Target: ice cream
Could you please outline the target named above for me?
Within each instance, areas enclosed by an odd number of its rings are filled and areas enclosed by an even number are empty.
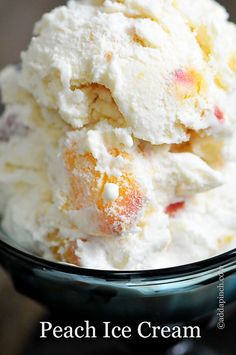
[[[236,244],[236,190],[234,182],[236,177],[235,133],[236,107],[236,26],[228,21],[228,15],[222,7],[212,0],[199,0],[195,2],[188,0],[93,0],[73,1],[46,14],[36,25],[29,48],[23,53],[21,66],[8,66],[0,74],[2,98],[5,108],[0,120],[0,212],[2,216],[2,227],[6,234],[23,247],[47,258],[88,268],[132,270],[160,268],[198,261],[234,248]]]

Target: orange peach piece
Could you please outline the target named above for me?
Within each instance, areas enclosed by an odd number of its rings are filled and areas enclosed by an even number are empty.
[[[211,55],[214,43],[211,35],[208,30],[207,26],[203,24],[202,24],[196,28],[196,39],[200,47],[204,53],[206,57],[209,57]]]
[[[167,206],[165,211],[170,217],[174,217],[177,213],[185,207],[185,202],[183,201],[175,203],[168,205],[170,206]]]
[[[72,240],[69,238],[64,238],[60,237],[59,232],[56,230],[47,235],[47,242],[49,242],[49,248],[56,261],[64,262],[72,264],[79,266],[80,264],[80,259],[76,254],[77,244],[76,240]]]
[[[205,161],[211,166],[217,168],[222,167],[224,163],[224,158],[223,154],[224,150],[224,142],[216,137],[208,136],[201,136],[198,134],[190,131],[190,141],[180,144],[176,144],[172,145],[170,151],[174,153],[179,153],[190,152],[195,154]]]
[[[236,52],[235,52],[230,56],[229,61],[229,66],[234,73],[236,73]]]
[[[200,93],[201,90],[203,86],[203,79],[202,75],[194,70],[187,70],[187,71],[180,69],[179,69],[175,71],[174,76],[175,88],[176,96],[180,99],[186,99],[194,97],[196,94]]]
[[[130,229],[134,224],[143,206],[144,201],[144,197],[142,192],[140,188],[136,182],[132,174],[125,174],[120,177],[112,177],[104,176],[104,185],[99,194],[99,197],[96,204],[98,208],[102,213],[100,219],[100,224],[101,230],[104,234],[109,235],[120,235],[124,232]],[[103,190],[106,183],[112,183],[118,185],[119,189],[119,197],[114,201],[105,202],[102,197]]]
[[[65,250],[64,255],[63,257],[65,262],[73,264],[79,266],[80,264],[80,258],[76,255],[77,243],[75,240],[69,242]]]
[[[224,114],[222,110],[217,106],[216,106],[214,111],[215,117],[216,115],[217,120],[221,122],[224,121]]]
[[[94,204],[97,194],[101,187],[101,176],[100,172],[96,171],[96,160],[91,153],[87,153],[83,155],[76,154],[76,150],[72,149],[66,151],[64,155],[67,170],[69,174],[71,191],[70,190],[69,207],[77,210],[88,207]]]
[[[233,242],[234,238],[234,236],[232,235],[227,235],[222,238],[218,239],[218,246],[221,250],[222,249],[229,245]]]
[[[205,136],[207,137],[201,137],[196,135],[192,139],[191,143],[192,147],[192,152],[197,155],[199,156],[211,166],[217,168],[222,167],[224,164],[224,142],[215,137]]]
[[[72,209],[79,210],[91,206],[96,206],[98,213],[98,219],[101,235],[107,235],[109,236],[120,235],[129,230],[134,224],[144,204],[144,196],[132,173],[124,173],[121,177],[112,176],[108,177],[105,173],[102,174],[96,170],[96,160],[90,152],[83,155],[77,154],[75,149],[65,151],[64,156],[68,173],[69,172],[71,189],[70,196],[70,204]],[[112,201],[104,201],[103,196],[104,188],[106,183],[111,183],[116,184],[119,188],[119,197]],[[120,152],[116,149],[110,153],[115,156],[121,155],[124,157],[128,153]]]

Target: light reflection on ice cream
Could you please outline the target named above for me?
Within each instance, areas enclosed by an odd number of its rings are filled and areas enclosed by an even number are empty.
[[[106,269],[146,269],[177,265],[207,258],[235,246],[236,231],[235,216],[236,193],[233,181],[236,176],[236,163],[230,155],[234,143],[236,72],[235,68],[236,38],[236,27],[227,21],[227,15],[224,9],[211,0],[200,0],[194,3],[189,0],[158,1],[153,0],[85,1],[73,1],[45,15],[35,28],[35,34],[27,51],[22,54],[22,70],[9,67],[2,71],[0,78],[3,101],[7,109],[0,120],[0,186],[2,225],[7,234],[26,247],[49,258],[86,267]]]

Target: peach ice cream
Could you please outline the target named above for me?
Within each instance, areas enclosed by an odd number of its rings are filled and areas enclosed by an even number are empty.
[[[236,26],[228,21],[228,15],[222,7],[212,0],[159,0],[84,0],[71,1],[47,14],[36,24],[33,37],[27,50],[23,53],[20,67],[9,66],[0,73],[0,85],[5,109],[0,118],[0,210],[2,217],[2,229],[15,243],[46,258],[88,268],[130,270],[159,268],[183,264],[207,258],[236,247],[236,190],[234,182],[236,177],[235,133],[236,109]]]

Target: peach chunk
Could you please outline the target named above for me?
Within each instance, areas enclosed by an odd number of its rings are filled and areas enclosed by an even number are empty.
[[[72,264],[79,266],[80,264],[80,258],[76,255],[76,251],[77,245],[76,240],[72,240],[69,238],[63,238],[59,236],[59,232],[56,230],[48,234],[47,239],[48,244],[49,242],[49,248],[55,260]]]
[[[223,141],[215,137],[212,137],[208,136],[202,137],[195,135],[192,139],[192,152],[197,155],[199,156],[211,166],[217,168],[221,168],[224,164],[224,146],[225,146]]]
[[[171,152],[176,153],[180,153],[189,152],[194,154],[198,156],[206,162],[211,166],[215,168],[221,168],[224,164],[224,142],[218,138],[211,136],[202,136],[193,132],[190,132],[190,141],[180,144],[175,144],[171,146]]]
[[[96,204],[98,208],[101,212],[100,223],[102,232],[107,235],[120,235],[124,232],[130,229],[134,224],[143,206],[144,200],[144,196],[134,178],[132,174],[127,173],[119,177],[109,177],[105,174],[104,177],[103,184],[112,183],[118,185],[119,189],[119,197],[114,201],[105,202],[102,197],[101,193],[103,192],[104,186],[99,193],[99,197]]]
[[[222,249],[228,246],[233,242],[234,238],[234,236],[232,235],[227,235],[222,238],[218,239],[218,248],[221,249]]]
[[[186,99],[194,97],[194,96],[200,92],[203,86],[203,78],[201,74],[194,70],[185,70],[179,69],[175,71],[174,75],[174,79],[176,96],[180,99]]]
[[[224,120],[224,114],[222,110],[217,106],[216,105],[214,112],[216,117],[219,122],[225,121]]]
[[[206,57],[209,57],[211,55],[213,48],[214,43],[213,40],[212,36],[209,31],[207,26],[203,24],[201,24],[195,29],[196,33],[196,39],[200,47],[204,53]]]
[[[236,52],[235,52],[230,56],[229,61],[229,66],[234,73],[236,73]]]
[[[177,213],[185,207],[185,202],[183,201],[175,203],[168,205],[170,206],[167,206],[165,211],[170,217],[174,217]]]
[[[98,234],[110,236],[118,236],[130,230],[137,220],[140,213],[144,205],[144,195],[140,187],[136,181],[132,173],[128,172],[124,172],[122,176],[109,176],[105,173],[101,173],[96,169],[97,161],[90,152],[82,155],[76,153],[76,150],[72,148],[65,151],[64,157],[67,170],[69,174],[70,184],[71,192],[70,190],[69,205],[67,208],[77,210],[89,207],[95,207],[97,212]],[[103,197],[104,188],[106,184],[116,184],[118,187],[119,195],[115,200],[105,201]],[[110,151],[111,155],[116,156],[120,155],[127,158],[127,153],[116,150]]]

